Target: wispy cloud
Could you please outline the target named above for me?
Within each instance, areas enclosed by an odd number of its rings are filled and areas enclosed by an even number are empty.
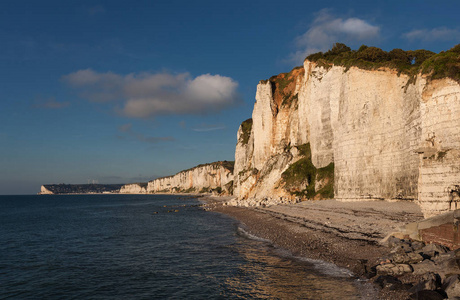
[[[169,136],[163,137],[159,137],[145,136],[144,134],[134,131],[132,127],[133,127],[131,123],[127,123],[129,124],[124,124],[118,127],[119,132],[124,133],[128,136],[134,138],[139,141],[142,142],[153,143],[166,142],[175,141],[174,137]],[[123,139],[126,137],[124,136],[118,136],[118,138]]]
[[[193,131],[200,132],[206,132],[220,130],[226,129],[227,127],[221,124],[200,124],[200,125],[193,128],[192,129]]]
[[[86,68],[61,77],[63,81],[80,91],[81,96],[91,101],[100,102],[118,101],[122,104],[118,111],[125,116],[137,118],[148,118],[160,115],[183,114],[200,114],[219,111],[239,103],[240,99],[237,92],[238,83],[231,78],[219,75],[204,74],[193,78],[189,73],[171,74],[166,72],[153,74],[148,72],[134,74],[122,75],[111,72],[100,73]]]
[[[403,34],[402,36],[410,41],[420,40],[425,42],[442,41],[456,41],[460,40],[460,30],[458,29],[443,27],[439,27],[431,29],[416,29],[409,32]]]
[[[306,32],[296,38],[297,51],[290,54],[288,60],[297,63],[301,63],[305,58],[309,54],[329,49],[336,42],[348,43],[361,42],[367,42],[375,40],[380,37],[380,27],[372,24],[368,21],[358,18],[353,17],[344,19],[333,15],[326,8],[317,13],[315,18]]]
[[[62,108],[67,107],[70,105],[70,102],[66,101],[62,102],[56,101],[55,97],[50,97],[46,99],[43,99],[37,98],[32,106],[35,108],[54,109],[58,109]]]

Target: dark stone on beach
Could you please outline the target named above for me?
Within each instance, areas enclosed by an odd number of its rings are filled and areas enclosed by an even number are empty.
[[[414,293],[424,290],[436,290],[441,287],[441,279],[439,275],[434,273],[429,273],[424,275],[421,281],[410,289],[409,292]]]
[[[429,260],[425,260],[421,262],[416,264],[412,264],[413,272],[414,275],[422,275],[431,272],[436,272],[436,271],[438,268],[436,264],[433,261]]]
[[[411,252],[407,253],[395,253],[393,256],[392,260],[394,263],[401,264],[412,264],[417,263],[423,261],[424,258],[419,254],[414,252]]]
[[[402,284],[402,282],[400,280],[393,276],[387,275],[382,275],[378,277],[374,281],[374,283],[378,284],[381,288],[384,288],[389,287],[396,284]]]
[[[412,241],[411,246],[414,250],[415,251],[421,250],[424,246],[425,248],[425,243],[424,243],[420,241]]]
[[[386,241],[386,245],[391,248],[393,248],[399,245],[400,243],[401,245],[402,240],[396,237],[392,236],[390,236]]]
[[[442,292],[430,290],[423,290],[418,292],[417,292],[410,295],[409,299],[418,300],[441,300],[445,299],[445,296],[440,293]]]
[[[442,287],[450,299],[460,299],[460,276],[458,275],[454,275],[449,277],[444,281],[444,283]]]
[[[429,244],[420,249],[420,250],[423,254],[428,256],[431,258],[443,253],[447,253],[448,251],[449,250],[445,247],[441,245],[433,244]]]
[[[411,288],[411,285],[407,284],[403,284],[400,280],[393,276],[385,275],[381,275],[374,280],[374,283],[381,287],[383,289],[387,289],[392,291],[403,290],[407,290]]]
[[[406,242],[403,242],[394,247],[393,248],[391,251],[391,253],[406,253],[413,252],[413,248],[411,247],[410,243]]]
[[[364,270],[363,275],[368,279],[370,279],[376,276],[377,275],[376,266],[370,266],[367,260],[360,260],[361,263]]]
[[[452,257],[454,258],[451,258],[436,262],[440,269],[438,273],[440,274],[442,278],[445,278],[454,275],[460,274],[460,259],[456,258]]]

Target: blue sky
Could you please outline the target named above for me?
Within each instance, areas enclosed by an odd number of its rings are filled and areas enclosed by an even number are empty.
[[[145,181],[161,176],[169,175],[198,164],[220,160],[233,160],[237,129],[240,123],[251,116],[257,82],[300,65],[307,54],[328,49],[335,42],[343,42],[355,49],[364,44],[390,50],[397,47],[406,50],[423,48],[436,52],[449,49],[460,42],[459,1],[453,1],[226,1],[36,1],[6,0],[1,3],[0,19],[0,194],[29,194],[38,192],[41,184],[58,183],[85,183],[92,179],[102,183],[123,183]]]

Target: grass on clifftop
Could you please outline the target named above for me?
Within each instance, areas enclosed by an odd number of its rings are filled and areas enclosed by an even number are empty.
[[[330,50],[324,53],[320,52],[309,55],[306,59],[326,68],[330,68],[333,65],[344,66],[347,70],[351,67],[357,67],[362,69],[373,70],[383,67],[387,67],[398,71],[398,73],[403,73],[412,76],[416,75],[421,72],[423,74],[429,74],[428,79],[439,79],[448,77],[453,79],[460,83],[460,43],[449,50],[440,52],[439,54],[426,50],[415,50],[405,51],[401,49],[394,49],[388,52],[376,47],[370,47],[363,45],[357,50],[353,50],[344,44],[336,43]]]
[[[310,144],[308,143],[297,147],[300,153],[303,157],[295,163],[291,164],[287,170],[282,174],[282,178],[285,183],[285,189],[290,192],[290,193],[299,197],[310,199],[330,199],[334,197],[334,191],[333,187],[334,183],[334,164],[332,163],[325,167],[317,169],[313,164],[311,160],[311,151]],[[325,183],[323,187],[316,191],[315,186],[316,181],[322,181]]]

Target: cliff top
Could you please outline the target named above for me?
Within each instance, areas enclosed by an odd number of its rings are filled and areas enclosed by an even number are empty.
[[[329,69],[333,65],[344,66],[347,70],[351,67],[357,67],[362,69],[373,70],[380,68],[385,67],[397,70],[398,74],[403,73],[413,76],[420,73],[427,74],[429,79],[434,80],[448,77],[460,83],[460,43],[447,51],[442,51],[437,54],[427,50],[413,50],[405,51],[401,49],[394,49],[388,52],[376,47],[370,47],[363,45],[357,50],[353,50],[344,44],[336,43],[330,50],[324,53],[320,52],[307,56],[306,60],[317,63],[319,65]]]
[[[295,91],[297,79],[303,77],[305,73],[305,69],[301,66],[293,68],[289,73],[282,73],[271,77],[267,80],[261,80],[260,83],[264,83],[271,82],[273,98],[277,106],[278,111],[282,106],[286,107],[290,107],[292,104],[297,102],[297,95]]]
[[[158,178],[155,179],[148,182],[152,182],[159,179],[170,178],[178,174],[185,172],[191,171],[197,168],[199,168],[207,166],[212,166],[216,168],[220,167],[221,166],[231,172],[233,172],[234,166],[234,161],[219,161],[215,162],[202,164],[196,166],[179,172],[174,175],[171,175]]]
[[[113,192],[117,192],[124,184],[45,184],[44,187],[55,194],[75,194],[94,193]]]

